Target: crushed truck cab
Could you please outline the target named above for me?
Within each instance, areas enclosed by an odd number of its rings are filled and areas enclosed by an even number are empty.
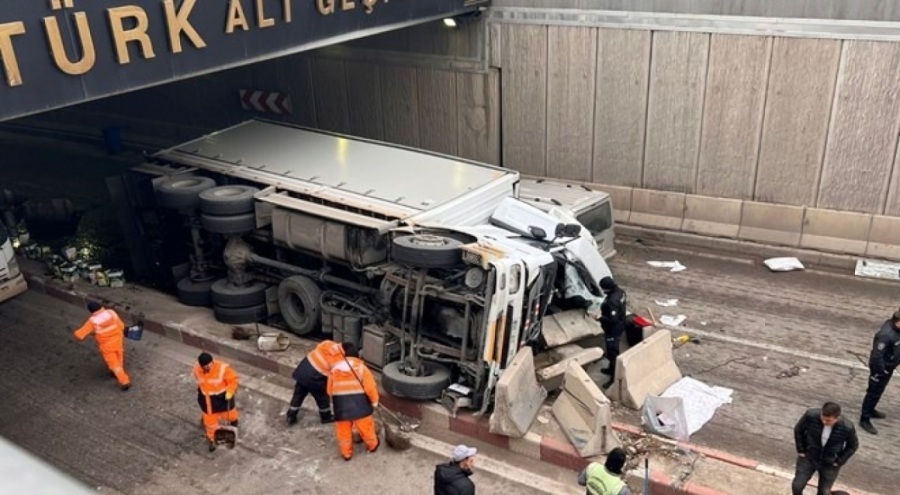
[[[542,331],[544,320],[552,315],[581,318],[589,335],[602,333],[597,322],[585,316],[603,300],[597,281],[610,273],[591,232],[566,211],[543,211],[520,200],[518,172],[427,151],[255,119],[157,153],[124,176],[109,180],[112,195],[120,204],[125,232],[132,232],[130,249],[138,276],[176,293],[184,304],[210,307],[223,323],[242,324],[264,321],[301,335],[324,336],[357,343],[365,360],[382,371],[382,386],[389,394],[414,399],[441,399],[450,409],[469,408],[484,412],[491,406],[496,383],[520,349],[527,345],[536,352],[572,342],[556,334],[549,344]]]

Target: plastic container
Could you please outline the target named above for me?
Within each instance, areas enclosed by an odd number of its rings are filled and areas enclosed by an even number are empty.
[[[139,341],[142,339],[143,329],[143,323],[139,322],[138,324],[130,326],[126,328],[125,337],[130,340]]]

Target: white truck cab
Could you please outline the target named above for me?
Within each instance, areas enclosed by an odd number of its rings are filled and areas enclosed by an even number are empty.
[[[11,239],[4,225],[0,221],[0,302],[7,300],[20,294],[27,290],[27,283],[20,269],[12,243]]]

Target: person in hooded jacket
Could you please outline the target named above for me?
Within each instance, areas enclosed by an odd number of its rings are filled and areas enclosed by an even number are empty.
[[[607,388],[614,382],[615,374],[616,360],[619,354],[619,346],[621,337],[625,332],[627,323],[626,316],[627,310],[626,306],[627,300],[626,294],[616,283],[613,278],[607,276],[600,280],[599,284],[606,297],[601,305],[599,320],[604,333],[606,348],[605,355],[609,362],[608,367],[600,371],[610,376],[609,380],[602,387]]]
[[[473,473],[475,458],[478,449],[459,444],[453,450],[450,462],[437,465],[434,474],[434,495],[475,495],[475,484],[470,478]]]

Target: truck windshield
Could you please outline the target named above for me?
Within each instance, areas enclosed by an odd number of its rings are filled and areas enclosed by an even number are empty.
[[[595,236],[603,232],[611,227],[613,222],[611,204],[608,200],[603,202],[583,212],[577,216],[577,220]]]
[[[5,227],[1,221],[0,223],[0,246],[1,246],[6,243],[9,239],[6,228]]]

